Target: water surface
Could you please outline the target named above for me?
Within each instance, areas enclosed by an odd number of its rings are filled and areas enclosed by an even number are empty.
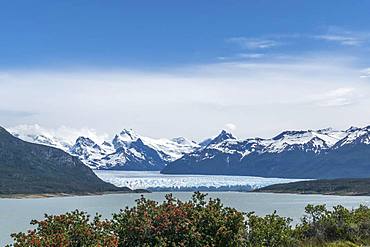
[[[9,234],[13,232],[24,231],[30,228],[29,222],[33,219],[42,219],[44,214],[59,214],[78,209],[86,211],[93,216],[97,211],[106,218],[110,218],[112,213],[118,212],[122,208],[126,206],[133,206],[135,202],[140,196],[139,194],[114,194],[110,195],[71,197],[48,198],[40,199],[0,199],[0,247],[10,242]],[[304,212],[304,208],[308,203],[315,204],[325,204],[331,206],[340,204],[348,208],[356,207],[362,204],[370,206],[370,197],[366,197],[310,195],[276,194],[267,193],[233,192],[209,192],[209,196],[213,198],[220,198],[224,204],[245,212],[254,211],[259,215],[264,215],[273,212],[275,209],[281,215],[291,217],[297,222]],[[159,201],[163,201],[166,193],[162,192],[155,192],[144,195],[148,198]],[[183,200],[189,200],[192,194],[189,192],[174,192],[174,196]]]

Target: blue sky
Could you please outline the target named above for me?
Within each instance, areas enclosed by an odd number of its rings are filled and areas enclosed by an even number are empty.
[[[66,1],[54,1],[46,0],[24,1],[15,0],[13,1],[2,1],[0,5],[0,29],[2,33],[0,40],[0,67],[14,68],[74,66],[139,67],[156,67],[198,63],[215,62],[218,58],[236,56],[240,53],[266,54],[283,54],[343,50],[340,40],[325,40],[314,37],[329,35],[339,38],[367,38],[370,1],[351,1],[331,0],[325,1],[314,0],[306,1],[289,0],[281,1],[209,1],[175,1],[171,0],[147,1],[96,1],[92,0]],[[256,41],[267,40],[271,42],[266,48],[246,46],[233,42],[238,38],[251,39]],[[360,53],[361,49],[355,45],[348,45],[343,52]]]
[[[91,128],[97,133],[110,136],[124,128],[135,128],[138,132],[155,137],[171,137],[181,135],[198,140],[215,134],[225,127],[241,137],[257,136],[270,137],[285,129],[314,129],[330,127],[344,129],[353,125],[362,126],[370,124],[370,63],[368,55],[370,51],[370,1],[313,0],[257,1],[212,1],[208,0],[188,1],[161,0],[153,1],[87,1],[14,0],[0,2],[0,124],[8,127],[39,124],[50,129],[73,129],[73,133]]]

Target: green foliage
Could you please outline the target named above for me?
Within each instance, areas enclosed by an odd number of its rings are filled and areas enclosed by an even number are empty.
[[[300,239],[314,241],[319,243],[332,242],[341,240],[361,244],[370,244],[370,208],[361,205],[358,209],[349,210],[341,206],[335,206],[333,210],[329,210],[323,205],[312,206],[314,205],[308,205],[305,209],[306,215],[302,218],[301,223],[296,227],[296,231]]]
[[[57,216],[53,216],[45,215],[45,219],[41,221],[32,220],[31,224],[37,226],[35,230],[31,230],[26,233],[11,234],[14,240],[14,247],[52,247],[56,246],[71,247],[80,247],[84,246],[95,247],[113,247],[117,246],[118,240],[116,236],[110,231],[110,222],[101,220],[98,214],[91,222],[89,216],[85,213],[77,210],[72,212]]]
[[[143,198],[137,201],[137,206],[130,209],[121,210],[120,214],[113,214],[113,229],[119,238],[119,246],[223,246],[243,246],[245,230],[243,214],[234,209],[222,206],[220,199],[205,201],[205,194],[195,193],[192,200],[186,203],[174,199],[171,194],[166,196],[166,201],[162,204]]]
[[[192,200],[184,202],[177,200],[170,194],[166,196],[166,200],[162,204],[140,197],[135,207],[123,209],[110,220],[102,220],[98,214],[93,220],[86,213],[78,211],[56,216],[50,216],[46,215],[44,220],[30,222],[37,228],[26,233],[12,234],[15,247],[115,247],[148,246],[167,247],[171,246],[214,247],[240,246],[251,247],[314,247],[352,247],[370,245],[370,208],[364,206],[351,210],[338,205],[329,211],[324,205],[308,205],[305,210],[306,213],[296,227],[292,227],[291,219],[279,216],[276,212],[265,216],[258,216],[253,213],[244,214],[235,209],[223,206],[219,199],[212,199],[206,200],[206,194],[194,193]]]
[[[257,216],[253,213],[248,213],[247,217],[246,225],[248,230],[247,239],[247,246],[254,247],[260,246],[277,247],[286,247],[294,246],[297,242],[294,238],[294,232],[290,224],[291,223],[291,219],[283,217],[277,215],[275,210],[273,214],[262,217]]]

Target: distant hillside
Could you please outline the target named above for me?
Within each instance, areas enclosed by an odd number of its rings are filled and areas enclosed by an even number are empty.
[[[17,194],[65,193],[88,193],[114,191],[125,191],[130,192],[131,190],[127,188],[119,188],[112,185],[101,180],[85,165],[76,157],[74,157],[59,149],[48,146],[30,143],[21,140],[8,133],[4,128],[0,127],[0,195]]]
[[[370,195],[370,178],[362,178],[358,179],[338,179],[316,180],[295,182],[282,184],[278,184],[269,186],[255,190],[257,192],[263,192],[286,193],[311,194],[319,194],[342,195]]]

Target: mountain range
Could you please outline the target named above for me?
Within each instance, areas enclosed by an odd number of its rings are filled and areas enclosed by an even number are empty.
[[[131,170],[156,170],[158,171],[162,169],[168,164],[180,158],[184,155],[192,152],[201,146],[194,142],[181,137],[170,139],[161,138],[157,139],[142,136],[130,129],[125,129],[114,136],[112,140],[98,143],[88,137],[79,136],[73,144],[62,136],[54,136],[50,133],[46,131],[34,131],[30,128],[31,131],[17,131],[17,129],[9,129],[14,136],[26,141],[59,148],[72,155],[77,157],[88,166],[93,169]]]
[[[285,131],[270,139],[256,138],[238,139],[224,129],[219,135],[199,143],[193,142],[181,137],[172,139],[155,139],[142,136],[131,130],[124,129],[110,141],[105,141],[99,144],[86,137],[79,137],[74,144],[69,144],[61,137],[50,136],[46,134],[20,133],[12,132],[15,136],[28,141],[60,148],[77,157],[88,166],[95,169],[132,170],[159,170],[163,173],[172,174],[200,174],[245,175],[269,177],[296,178],[327,178],[350,177],[370,177],[370,126],[362,128],[352,127],[346,130],[335,130],[331,128],[316,130]]]
[[[370,126],[363,128],[352,127],[344,131],[338,131],[330,129],[299,131],[286,131],[270,139],[253,138],[244,140],[240,140],[224,131],[207,145],[171,163],[163,169],[161,173],[178,174],[217,174],[291,178],[338,178],[347,177],[351,178],[362,177],[370,177]]]
[[[33,194],[56,193],[71,193],[78,194],[102,192],[134,192],[126,187],[119,188],[111,184],[105,182],[98,178],[92,170],[81,162],[79,158],[71,155],[58,148],[26,142],[15,137],[5,130],[4,128],[0,127],[0,196],[15,194]]]

